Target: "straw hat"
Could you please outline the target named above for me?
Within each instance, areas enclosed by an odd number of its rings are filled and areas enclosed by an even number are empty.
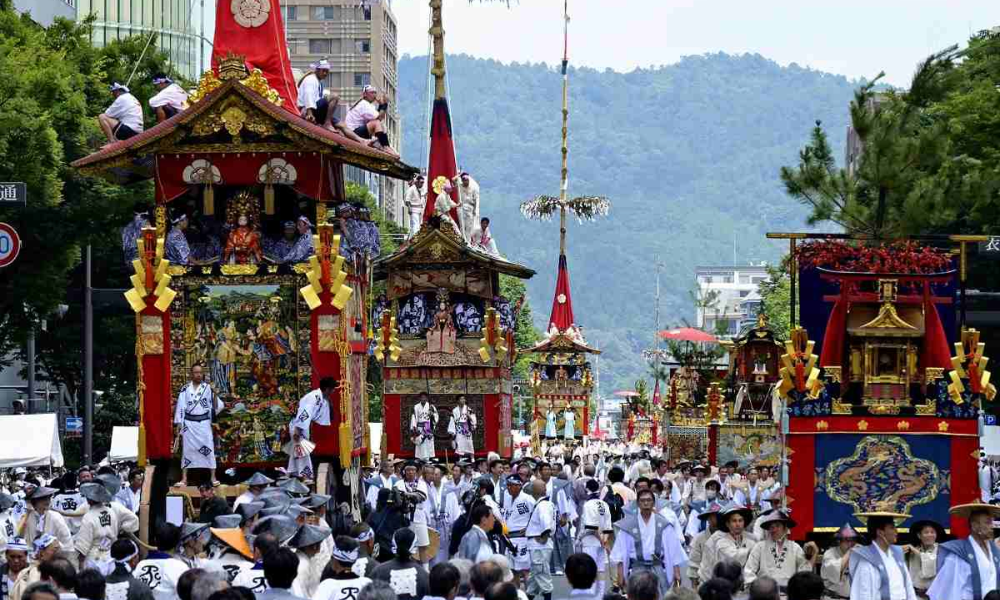
[[[952,507],[949,511],[950,514],[967,520],[973,513],[982,512],[988,513],[992,518],[996,518],[1000,517],[1000,506],[978,502],[973,502]]]
[[[254,556],[241,529],[237,528],[210,528],[211,534],[230,548],[238,552],[250,561]]]

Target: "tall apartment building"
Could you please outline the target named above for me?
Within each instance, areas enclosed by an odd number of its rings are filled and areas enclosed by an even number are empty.
[[[348,110],[360,97],[363,86],[371,84],[388,96],[389,108],[385,124],[392,145],[398,153],[402,150],[402,131],[398,109],[398,83],[397,22],[388,0],[281,0],[290,57],[293,67],[299,74],[308,71],[311,64],[325,58],[333,65],[325,85],[330,92],[339,96],[341,101],[337,116],[342,119]],[[406,223],[402,203],[405,183],[348,166],[345,170],[345,179],[364,185],[370,189],[388,218],[399,224]]]
[[[215,0],[75,0],[77,4],[77,18],[81,20],[92,14],[96,17],[91,41],[100,48],[115,40],[138,35],[146,36],[156,32],[158,49],[167,53],[174,68],[185,78],[196,82],[207,65],[203,58],[211,47],[203,37],[204,10],[214,11]]]
[[[742,327],[753,322],[761,304],[761,298],[759,294],[759,284],[768,279],[766,264],[757,265],[716,267],[696,267],[696,274],[699,296],[703,299],[716,294],[715,302],[710,306],[698,306],[696,313],[696,326],[714,334],[722,328],[722,337],[729,337],[737,335]]]
[[[15,10],[21,13],[29,13],[33,21],[44,27],[47,27],[52,24],[55,18],[60,17],[72,20],[76,19],[76,0],[14,0],[14,6]]]

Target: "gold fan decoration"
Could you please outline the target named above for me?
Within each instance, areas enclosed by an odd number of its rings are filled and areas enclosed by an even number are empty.
[[[820,369],[816,368],[818,357],[812,353],[815,344],[814,340],[809,340],[807,330],[797,326],[791,333],[791,339],[785,342],[786,354],[781,356],[781,361],[784,366],[779,371],[782,380],[777,391],[781,397],[789,398],[789,393],[793,390],[803,393],[808,393],[808,397],[814,400],[818,398],[824,387],[823,383],[820,379]]]
[[[507,354],[508,350],[507,346],[505,345],[503,331],[500,325],[499,316],[495,308],[491,307],[487,309],[484,321],[483,334],[480,345],[479,354],[484,363],[489,363],[494,356],[499,362]]]
[[[137,241],[138,257],[132,263],[135,272],[130,279],[133,287],[126,291],[124,295],[135,313],[139,313],[147,307],[146,298],[151,295],[156,298],[154,305],[157,310],[165,313],[176,295],[176,291],[170,288],[171,277],[167,272],[170,262],[163,257],[165,244],[164,238],[156,236],[156,229],[151,226],[143,229]]]
[[[948,387],[948,392],[955,403],[961,405],[964,401],[962,394],[966,389],[962,380],[967,378],[969,382],[969,391],[973,394],[982,394],[987,400],[991,401],[997,396],[997,390],[994,384],[990,383],[990,372],[985,369],[989,359],[984,355],[985,343],[979,341],[980,337],[980,332],[974,329],[963,329],[961,336],[961,341],[954,344],[956,355],[951,359],[953,370],[948,373],[951,381]]]
[[[373,352],[376,359],[381,362],[385,362],[386,356],[393,362],[398,361],[401,351],[399,344],[398,332],[396,319],[388,309],[382,313],[380,326],[378,330],[378,340],[374,348]]]
[[[310,269],[306,273],[309,284],[301,288],[300,292],[312,311],[322,304],[320,294],[327,290],[331,295],[331,305],[342,311],[353,293],[353,289],[345,283],[348,274],[343,269],[345,258],[339,255],[341,236],[333,234],[333,226],[327,223],[322,223],[317,226],[318,233],[312,237],[315,254],[309,258]]]

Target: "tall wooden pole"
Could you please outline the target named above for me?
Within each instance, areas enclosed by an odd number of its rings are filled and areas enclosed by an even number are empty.
[[[560,257],[566,254],[566,241],[568,180],[568,20],[568,0],[564,0],[564,56],[562,63],[563,86],[562,91],[562,161],[560,195]]]
[[[442,15],[442,0],[430,0],[429,4],[431,11],[432,23],[428,33],[432,36],[433,52],[433,59],[434,63],[431,72],[435,79],[435,99],[442,99],[446,98],[445,71],[444,34]]]

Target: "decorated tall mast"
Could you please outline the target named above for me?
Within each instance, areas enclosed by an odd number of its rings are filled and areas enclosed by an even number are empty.
[[[474,247],[434,208],[437,200],[447,196],[457,205],[457,191],[451,184],[457,172],[445,77],[444,33],[441,0],[430,0],[435,94],[430,131],[428,178],[430,190],[419,231],[393,254],[376,261],[374,277],[386,280],[385,297],[374,305],[373,321],[376,325],[374,355],[383,365],[384,452],[402,456],[427,457],[431,440],[435,457],[451,462],[456,456],[450,442],[449,426],[462,398],[475,419],[470,435],[475,455],[484,456],[493,451],[509,458],[512,452],[511,420],[514,308],[500,293],[500,275],[529,278],[535,271]],[[425,393],[438,415],[438,420],[421,425],[414,416],[414,406]],[[456,206],[446,212],[455,223],[459,222]]]
[[[607,215],[611,204],[606,197],[598,196],[581,196],[570,199],[568,195],[568,0],[564,0],[564,55],[562,61],[562,113],[561,176],[559,197],[540,195],[521,204],[521,209],[526,218],[547,221],[558,211],[560,219],[560,239],[557,278],[550,317],[544,339],[525,351],[536,355],[531,364],[534,395],[534,425],[532,429],[532,443],[536,454],[540,449],[540,437],[567,439],[580,437],[587,434],[590,413],[589,408],[593,379],[588,355],[601,353],[596,349],[588,346],[581,330],[576,324],[573,311],[566,253],[567,214],[571,212],[581,221]]]

